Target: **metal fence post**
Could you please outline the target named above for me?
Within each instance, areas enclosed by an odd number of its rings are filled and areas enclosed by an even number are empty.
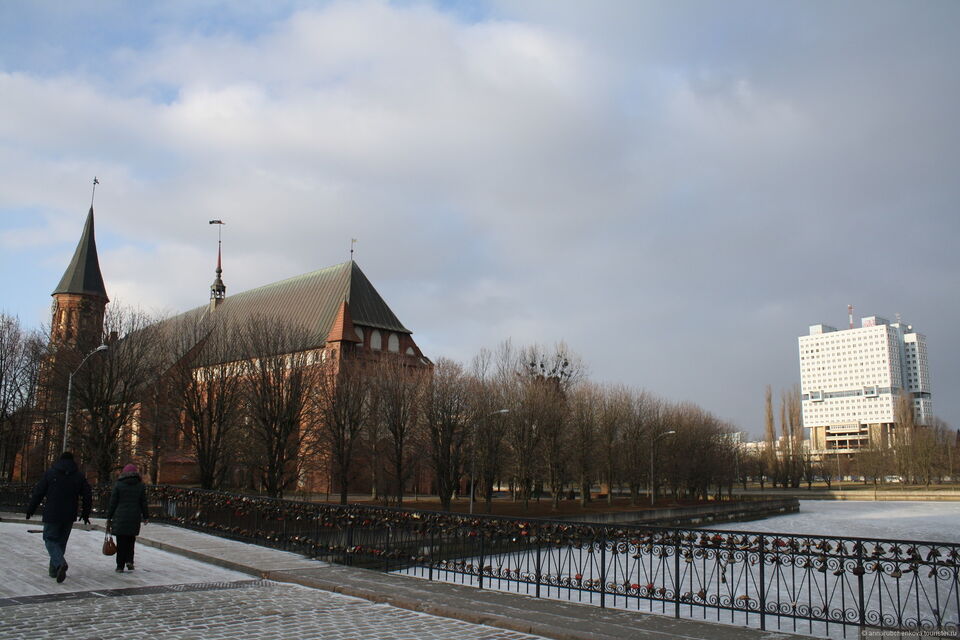
[[[600,556],[600,607],[605,609],[605,596],[606,574],[606,555],[605,551],[606,545],[606,530],[604,529],[601,537]]]
[[[535,590],[535,594],[537,598],[541,597],[542,566],[541,563],[541,542],[538,535],[537,542],[536,554],[535,577],[536,581]]]
[[[353,524],[352,522],[348,525],[347,532],[347,542],[344,551],[344,564],[352,567],[353,561],[351,550],[353,546]]]
[[[681,539],[679,531],[674,531],[675,544],[673,585],[675,610],[675,618],[681,618],[680,601],[681,578],[680,573]]]
[[[483,590],[483,571],[484,555],[485,551],[484,546],[484,536],[482,532],[477,536],[479,537],[480,547],[479,562],[477,568],[477,573],[479,581],[479,588]]]
[[[758,536],[759,548],[759,592],[760,626],[761,630],[766,630],[765,610],[766,608],[765,571],[765,538],[762,534]]]
[[[864,588],[863,550],[863,540],[859,540],[857,546],[858,600],[858,611],[859,619],[858,623],[861,628],[865,627],[865,611]],[[919,620],[919,611],[918,618]]]
[[[386,536],[385,543],[383,548],[385,564],[385,573],[389,573],[389,560],[390,538],[391,527],[389,525],[386,529]]]

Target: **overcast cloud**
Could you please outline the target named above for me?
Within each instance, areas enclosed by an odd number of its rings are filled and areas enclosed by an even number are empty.
[[[762,431],[764,385],[785,388],[800,380],[795,339],[816,322],[845,326],[847,303],[858,315],[902,316],[928,337],[936,414],[960,427],[958,297],[960,50],[960,4],[949,0],[917,2],[510,2],[336,2],[0,3],[0,308],[35,326],[48,320],[50,298],[81,232],[93,174],[100,178],[95,211],[102,269],[111,298],[161,311],[181,311],[206,301],[215,263],[216,235],[207,220],[224,219],[224,278],[230,294],[343,261],[356,237],[358,262],[428,356],[463,359],[510,336],[518,343],[565,341],[585,359],[595,380],[639,386],[672,400],[692,400],[753,434]]]

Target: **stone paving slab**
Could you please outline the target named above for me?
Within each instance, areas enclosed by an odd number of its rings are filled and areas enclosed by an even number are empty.
[[[294,585],[266,581],[255,588],[188,593],[169,593],[66,601],[54,603],[25,604],[1,609],[0,640],[76,638],[82,640],[122,638],[126,640],[292,640],[297,639],[354,640],[375,638],[385,640],[538,640],[534,636],[422,614],[386,605]]]
[[[249,580],[249,573],[236,571],[186,558],[182,555],[138,543],[135,552],[135,571],[119,574],[115,572],[115,559],[101,554],[103,531],[76,525],[68,541],[66,556],[69,566],[66,580],[60,584],[48,576],[49,559],[40,533],[27,533],[42,528],[42,523],[31,520],[26,524],[14,524],[5,519],[0,522],[0,598],[20,596],[90,591],[186,583]]]

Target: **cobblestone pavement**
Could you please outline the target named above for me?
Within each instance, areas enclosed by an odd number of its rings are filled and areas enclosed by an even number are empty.
[[[270,581],[247,581],[243,583],[212,585],[212,590],[136,594],[106,593],[98,597],[75,598],[65,594],[48,596],[51,601],[16,604],[0,607],[0,640],[51,639],[99,640],[134,639],[169,640],[283,640],[317,638],[328,640],[382,639],[387,640],[535,640],[535,636],[428,615],[356,598]]]

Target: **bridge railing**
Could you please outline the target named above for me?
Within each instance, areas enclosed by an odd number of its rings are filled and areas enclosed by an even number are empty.
[[[539,519],[526,519],[350,505],[318,504],[215,491],[158,486],[149,489],[155,519],[202,531],[290,551],[333,562],[492,589],[615,607],[825,636],[846,636],[864,628],[918,632],[954,637],[960,632],[960,544],[822,535],[779,534],[676,527],[607,525]],[[23,507],[26,488],[0,484],[0,505]]]

